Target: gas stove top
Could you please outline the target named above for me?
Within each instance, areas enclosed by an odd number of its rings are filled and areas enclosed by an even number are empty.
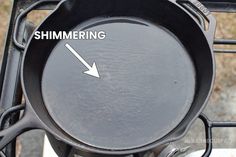
[[[33,10],[52,10],[55,6],[60,0],[14,0],[12,10],[6,42],[5,47],[2,63],[0,76],[1,104],[0,102],[2,115],[0,119],[0,124],[1,128],[7,127],[13,124],[19,120],[20,112],[25,107],[21,105],[18,105],[22,103],[22,91],[20,81],[20,66],[22,55],[21,45],[17,42],[26,43],[33,31],[35,26],[28,22],[21,13],[23,12],[27,13]],[[206,115],[202,114],[199,118],[203,123],[205,128],[205,132],[206,144],[206,149],[202,152],[204,157],[208,157],[211,153],[213,148],[212,140],[213,136],[212,130],[215,128],[221,128],[236,127],[236,122],[232,121],[214,121],[213,119],[209,119]],[[217,12],[236,13],[236,0],[200,0],[209,10],[213,12]],[[138,154],[134,154],[133,157],[146,157],[157,156],[158,153],[160,157],[171,157],[186,152],[189,148],[182,148],[174,144],[171,144],[163,149],[157,151],[156,156],[151,152],[140,153]],[[16,140],[13,140],[1,153],[2,156],[11,157],[15,157],[16,151]],[[58,149],[60,149],[61,156],[76,156],[76,150],[70,147],[66,146]],[[236,40],[232,39],[215,39],[214,44],[217,45],[236,45]],[[45,137],[44,156],[55,157],[51,155],[47,155],[47,152],[52,151],[50,144],[47,137]],[[214,49],[215,53],[236,53],[236,49]],[[10,119],[6,121],[7,117],[10,117]]]

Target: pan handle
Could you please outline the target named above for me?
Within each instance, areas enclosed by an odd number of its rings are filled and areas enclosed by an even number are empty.
[[[5,130],[0,131],[0,150],[1,150],[15,138],[19,135],[25,132],[33,129],[37,129],[40,128],[36,119],[33,113],[32,111],[31,113],[31,109],[25,108],[25,111],[23,117],[17,122],[8,128],[4,129]],[[10,108],[9,110],[11,110]]]
[[[214,16],[211,13],[202,3],[197,0],[176,0],[176,2],[180,4],[182,6],[196,18],[201,25],[203,30],[204,30],[205,34],[210,45],[211,45],[214,43],[214,39],[216,27],[216,20]]]

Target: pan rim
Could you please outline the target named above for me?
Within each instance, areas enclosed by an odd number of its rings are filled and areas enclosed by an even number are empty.
[[[171,132],[167,135],[161,139],[142,147],[129,150],[125,150],[117,151],[102,149],[89,146],[85,144],[80,144],[76,142],[73,138],[68,140],[60,137],[60,136],[51,130],[40,118],[35,110],[33,109],[34,112],[37,117],[45,130],[51,133],[51,134],[64,142],[76,147],[77,148],[86,152],[90,151],[94,153],[112,155],[122,155],[135,153],[152,149],[158,146],[180,139],[185,135],[193,123],[198,117],[199,115],[205,107],[207,102],[208,102],[210,96],[213,88],[215,77],[215,72],[214,74],[215,68],[215,62],[214,55],[212,51],[211,47],[208,43],[210,53],[211,51],[212,63],[212,68],[213,72],[211,78],[211,83],[209,91],[205,100],[201,108],[191,121],[188,124],[185,128],[183,132],[178,136],[173,137],[165,139],[165,137],[171,135]],[[21,79],[22,89],[27,103],[27,107],[33,108],[29,99],[28,98],[26,89],[24,83],[24,69],[25,57],[27,53],[27,51],[33,39],[32,35],[25,49],[22,61],[21,70]],[[48,20],[50,20],[50,16],[59,10],[65,4],[67,0],[62,0],[56,8],[43,22],[43,23],[36,28],[35,31],[42,27],[44,22]],[[182,7],[172,1],[168,0],[169,3],[173,3],[177,7],[185,12],[186,15],[187,13],[189,17],[193,19],[189,13],[181,8]],[[201,29],[198,23],[195,24],[198,25],[199,29]],[[203,34],[206,39],[206,36],[203,32]],[[204,40],[207,42],[207,39]]]

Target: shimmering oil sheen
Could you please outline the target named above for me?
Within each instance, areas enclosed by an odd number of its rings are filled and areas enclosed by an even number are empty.
[[[87,30],[100,31],[102,30],[106,32],[106,40],[61,40],[53,50],[43,71],[42,86],[43,97],[47,108],[51,116],[55,121],[63,130],[76,139],[89,145],[100,148],[116,150],[129,149],[146,145],[161,138],[176,127],[185,116],[189,109],[193,100],[195,89],[195,69],[186,49],[184,47],[173,34],[159,26],[140,19],[128,18],[108,18],[103,20],[99,19],[90,21],[83,25],[83,29]],[[91,65],[95,61],[101,78],[96,78],[82,73],[88,69],[72,54],[71,54],[65,46],[67,42]],[[81,31],[81,25],[73,30]]]

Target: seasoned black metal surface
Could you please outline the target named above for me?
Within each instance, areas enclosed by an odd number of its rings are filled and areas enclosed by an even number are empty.
[[[181,39],[181,40],[188,49],[196,64],[198,84],[196,90],[196,98],[188,113],[188,114],[177,128],[163,139],[144,147],[130,150],[110,151],[112,150],[99,149],[84,144],[69,137],[65,132],[61,132],[61,128],[56,125],[52,120],[46,109],[42,100],[41,85],[41,73],[46,61],[46,59],[51,52],[51,48],[55,46],[56,42],[41,41],[39,45],[39,41],[31,40],[24,57],[24,62],[22,70],[22,84],[27,104],[24,117],[19,121],[17,125],[12,126],[9,132],[9,129],[2,132],[4,136],[1,141],[0,147],[5,146],[10,140],[23,131],[34,128],[35,127],[45,129],[62,141],[68,143],[86,153],[99,153],[102,157],[105,154],[119,155],[130,154],[146,151],[165,143],[179,139],[186,131],[193,121],[201,111],[205,104],[208,95],[211,88],[214,71],[214,66],[212,60],[212,54],[209,47],[212,43],[211,38],[213,34],[207,33],[210,39],[206,40],[206,37],[200,28],[186,12],[167,1],[161,1],[163,5],[156,5],[159,1],[150,1],[152,5],[148,5],[147,1],[144,5],[133,3],[123,5],[120,2],[115,5],[102,5],[99,1],[99,6],[105,6],[102,10],[102,14],[117,16],[132,16],[137,13],[137,9],[141,6],[145,7],[138,13],[139,17],[145,18],[146,17],[154,14],[159,16],[154,16],[146,19],[151,20],[153,17],[155,22],[160,22],[164,27],[169,29]],[[98,6],[98,3],[90,5],[89,1],[83,1],[83,5],[79,5],[82,9],[70,9],[73,5],[68,2],[60,7],[61,9],[56,12],[47,19],[42,26],[39,27],[39,30],[68,30],[73,24],[73,27],[82,21],[91,17],[98,17],[97,15],[101,13],[99,9],[98,10],[94,9],[94,6]],[[90,64],[91,60],[88,56],[82,56],[87,59]],[[64,17],[66,20],[61,21],[63,18],[62,13],[69,16]],[[89,12],[89,9],[94,14],[84,14],[84,12]],[[128,13],[124,12],[127,8],[131,8]],[[113,7],[118,9],[114,12],[110,12],[115,9]],[[114,2],[109,1],[105,1],[110,4]],[[79,1],[72,1],[75,3],[79,3]],[[121,9],[121,6],[126,6],[125,8]],[[85,17],[82,15],[87,15],[90,17]],[[190,36],[194,36],[196,38],[191,38]],[[155,6],[153,8],[147,6]],[[160,10],[156,8],[160,6]],[[74,18],[67,18],[69,17],[76,17]],[[140,13],[144,13],[141,16]]]
[[[109,18],[102,22],[90,21],[87,30],[98,31],[103,30],[107,33],[105,40],[62,40],[53,50],[44,69],[42,81],[42,91],[44,100],[49,113],[62,129],[78,140],[90,145],[106,149],[130,149],[146,145],[159,139],[176,127],[184,117],[188,111],[193,100],[195,88],[195,70],[191,60],[186,50],[177,38],[167,30],[139,19],[125,18]],[[101,78],[95,78],[82,73],[87,70],[76,57],[68,51],[64,44],[68,43],[82,56],[91,64],[95,61]],[[75,30],[81,30],[78,26]]]
[[[11,56],[7,56],[9,55],[7,54],[14,53],[14,55],[17,55],[17,52],[12,52],[13,48],[12,41],[12,35],[13,25],[15,18],[17,15],[20,9],[26,8],[30,5],[39,0],[26,0],[28,1],[22,0],[14,0],[14,5],[12,11],[11,20],[8,33],[7,40],[4,55],[3,62],[1,70],[0,80],[0,87],[2,87],[4,80],[3,82],[4,75],[5,77],[6,64],[9,62],[17,64],[17,62],[14,62],[12,58],[15,58]],[[234,13],[236,9],[235,4],[236,4],[234,0],[204,0],[200,1],[203,2],[211,11],[215,11],[215,10],[227,12],[234,11]],[[15,148],[13,147],[7,147],[6,151],[6,155],[9,157],[15,157]],[[1,107],[5,108],[5,109],[15,105],[14,103],[7,103],[5,104],[1,104]],[[209,148],[206,153],[205,156],[209,156],[210,152],[211,152],[212,146],[210,147],[206,147]],[[20,94],[16,93],[14,96],[14,99]],[[1,89],[3,95],[5,96],[6,94]],[[208,141],[211,141],[212,137],[209,137]],[[208,142],[207,145],[211,145],[211,142]],[[7,76],[5,80],[7,80],[10,78],[8,77]],[[208,126],[211,126],[210,122],[209,124],[207,123]],[[9,105],[6,107],[2,105],[4,105]],[[226,126],[229,123],[225,123]],[[222,50],[221,52],[226,52]],[[20,36],[21,38],[23,37],[21,36]],[[17,65],[20,66],[20,64]],[[14,92],[14,90],[11,91]]]

